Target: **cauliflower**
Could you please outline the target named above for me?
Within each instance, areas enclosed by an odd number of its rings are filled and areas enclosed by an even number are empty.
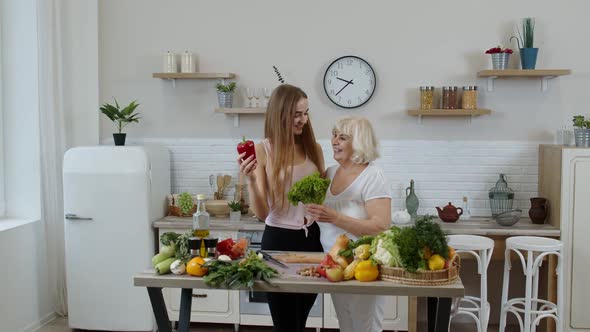
[[[372,254],[371,259],[377,263],[384,266],[395,267],[401,266],[401,259],[398,248],[394,242],[394,238],[399,235],[399,228],[393,226],[391,229],[380,234],[376,236],[371,245],[371,250],[370,250]]]

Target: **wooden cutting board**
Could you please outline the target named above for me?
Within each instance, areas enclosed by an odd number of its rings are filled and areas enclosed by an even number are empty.
[[[279,253],[271,255],[276,259],[285,263],[290,263],[313,264],[319,264],[325,257],[326,253],[302,253],[291,252],[287,253]]]

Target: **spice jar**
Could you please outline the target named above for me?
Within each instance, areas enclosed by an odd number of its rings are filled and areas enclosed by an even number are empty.
[[[458,87],[456,86],[452,86],[454,87],[448,86],[449,90],[448,107],[450,109],[456,109],[457,107]]]
[[[434,87],[427,86],[423,86],[421,87],[420,88],[420,108],[425,110],[429,110],[433,108],[434,94]]]
[[[476,109],[477,107],[477,86],[464,86],[463,88],[462,103],[462,108],[465,109]]]
[[[449,88],[445,86],[442,89],[441,108],[444,109],[448,109],[449,107]]]

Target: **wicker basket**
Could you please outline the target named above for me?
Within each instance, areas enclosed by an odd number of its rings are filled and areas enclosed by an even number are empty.
[[[459,255],[455,255],[451,263],[451,267],[446,269],[431,271],[418,271],[414,273],[408,271],[404,268],[394,267],[379,266],[380,276],[382,280],[390,281],[408,285],[427,286],[436,286],[452,284],[459,277],[460,263],[460,259]]]

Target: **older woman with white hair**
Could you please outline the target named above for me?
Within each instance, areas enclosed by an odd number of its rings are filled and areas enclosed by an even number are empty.
[[[325,251],[333,246],[338,235],[345,233],[352,239],[365,235],[374,235],[389,228],[391,221],[391,195],[385,178],[380,168],[371,163],[378,158],[377,141],[370,122],[366,118],[354,117],[346,117],[337,121],[333,128],[331,141],[333,150],[333,157],[339,164],[326,169],[326,177],[332,179],[323,205],[307,204],[306,208],[308,215],[314,220],[319,221],[321,242]],[[345,294],[331,294],[339,322],[340,331],[359,331],[370,332],[382,330],[384,296]]]

